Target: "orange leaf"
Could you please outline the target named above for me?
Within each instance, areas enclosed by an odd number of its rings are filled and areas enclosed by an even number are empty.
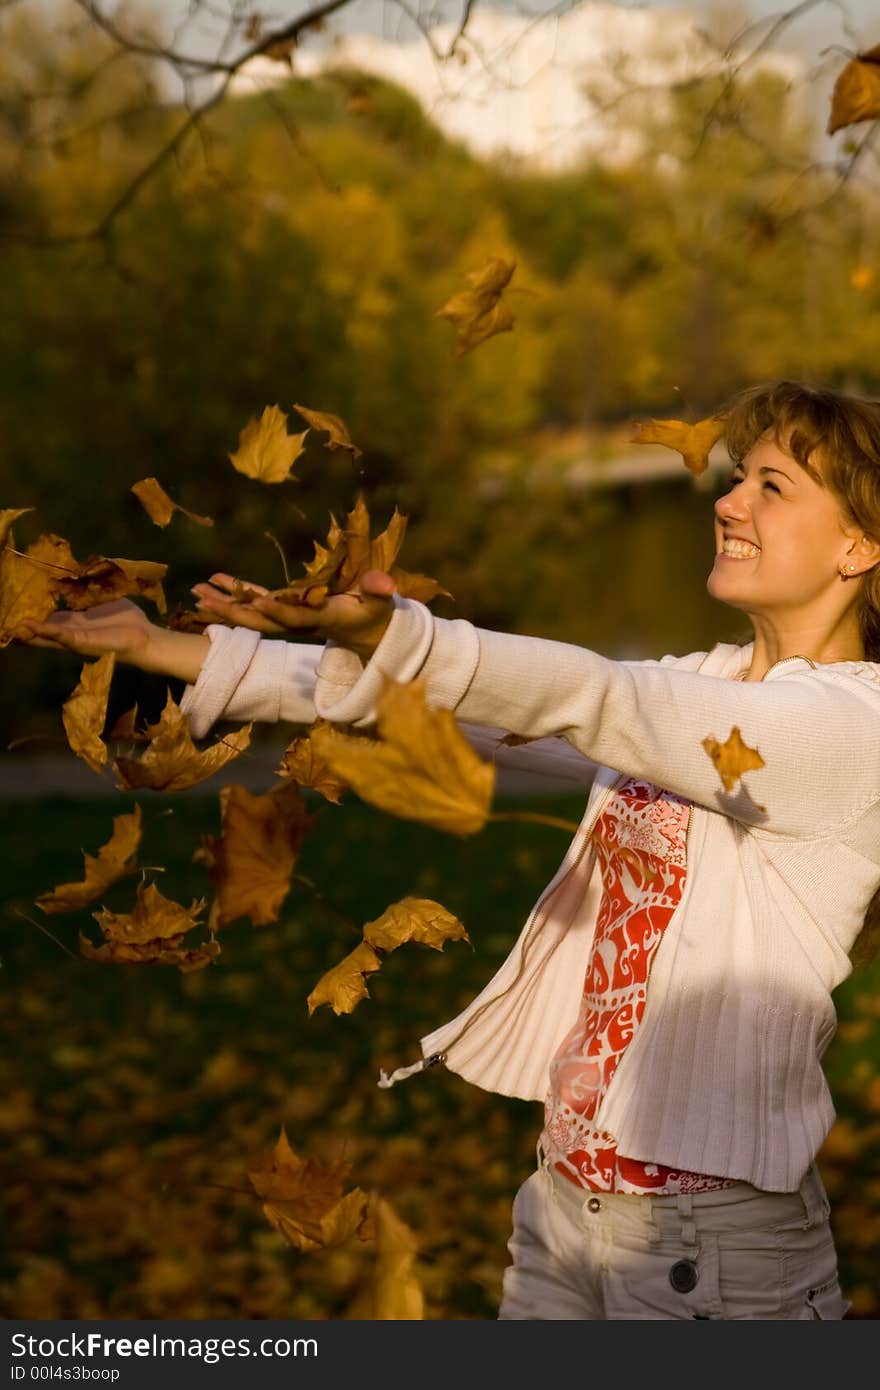
[[[287,415],[275,404],[265,408],[259,420],[251,418],[239,435],[239,449],[228,456],[234,468],[245,475],[267,484],[274,484],[286,481],[290,478],[293,465],[302,452],[308,429],[301,434],[290,436],[287,432]]]
[[[364,927],[363,938],[373,948],[389,953],[405,942],[413,941],[441,951],[447,941],[469,940],[468,933],[460,920],[450,913],[439,903],[433,900],[408,896],[385,909],[381,916]]]
[[[281,906],[289,890],[291,877],[304,835],[313,822],[306,812],[305,803],[295,783],[288,783],[261,795],[254,795],[238,785],[225,786],[220,793],[222,826],[220,838],[206,837],[211,877],[217,888],[216,901],[212,922],[219,928],[240,917],[248,916],[256,927],[277,921]]]
[[[105,944],[97,948],[86,936],[80,935],[80,948],[82,955],[91,960],[113,964],[159,964],[176,965],[183,973],[205,967],[221,952],[217,942],[209,941],[193,948],[182,948],[184,936],[198,924],[198,919],[205,906],[205,900],[194,900],[188,908],[161,895],[154,885],[138,884],[134,909],[130,914],[117,914],[104,909],[93,914],[105,939]]]
[[[255,1191],[263,1201],[263,1210],[271,1225],[297,1250],[310,1251],[339,1245],[362,1230],[366,1218],[367,1196],[358,1187],[343,1195],[344,1182],[350,1171],[350,1164],[336,1160],[327,1166],[312,1158],[302,1159],[292,1150],[283,1127],[273,1152],[265,1158],[261,1167],[247,1175]]]
[[[333,773],[326,761],[318,756],[310,733],[293,740],[283,753],[278,775],[292,780],[299,785],[315,790],[327,800],[339,805],[343,794],[348,789],[346,783]],[[316,719],[313,727],[328,727],[329,721]]]
[[[58,595],[62,592],[62,579],[77,571],[77,564],[66,541],[56,535],[42,535],[21,554],[15,548],[11,525],[16,516],[29,509],[8,509],[0,514],[5,542],[0,554],[0,647],[6,646],[16,635],[23,621],[30,618],[42,623],[57,606]]]
[[[155,477],[149,477],[133,484],[130,490],[138,499],[153,522],[161,527],[167,526],[176,510],[180,512],[194,522],[202,526],[214,526],[213,518],[193,513],[172,500]]]
[[[160,613],[167,611],[161,581],[167,571],[167,565],[151,561],[131,561],[126,559],[95,556],[80,564],[74,561],[76,572],[62,577],[57,587],[68,608],[80,611],[116,598],[132,596],[145,598],[155,602]]]
[[[720,744],[712,735],[700,741],[719,772],[726,792],[730,792],[738,779],[747,771],[764,767],[765,763],[759,752],[744,743],[738,726],[734,726],[725,743]]]
[[[837,77],[832,94],[827,134],[831,135],[839,129],[855,123],[880,118],[880,44],[866,52],[857,55],[846,64]]]
[[[62,708],[62,717],[70,748],[95,771],[100,773],[107,761],[107,749],[101,737],[106,719],[109,692],[115,665],[115,653],[110,652],[83,666],[80,681]]]
[[[686,467],[697,476],[704,473],[708,466],[711,449],[724,433],[726,425],[726,415],[715,415],[691,425],[678,420],[650,420],[636,425],[630,439],[632,443],[664,445],[681,453]]]
[[[84,881],[61,884],[37,898],[36,904],[46,915],[74,911],[89,905],[109,887],[134,868],[137,849],[141,838],[141,808],[136,805],[133,812],[119,815],[114,818],[114,829],[110,840],[98,850],[97,857],[84,852]]]
[[[419,1320],[424,1318],[424,1296],[415,1269],[417,1246],[413,1232],[397,1215],[390,1203],[371,1193],[370,1216],[376,1227],[376,1259],[372,1275],[343,1313],[346,1319],[367,1320]]]
[[[248,724],[226,736],[207,749],[198,750],[191,737],[186,718],[169,694],[158,724],[148,726],[149,746],[139,758],[118,757],[113,764],[119,787],[124,790],[143,787],[156,790],[177,791],[196,785],[213,775],[249,747],[252,724]]]

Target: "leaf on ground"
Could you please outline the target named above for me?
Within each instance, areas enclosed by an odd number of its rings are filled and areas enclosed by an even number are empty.
[[[265,407],[260,419],[251,418],[241,432],[237,451],[228,455],[233,467],[246,476],[267,484],[278,484],[291,478],[291,469],[303,451],[307,431],[291,436],[287,431],[287,414],[276,405]]]
[[[839,129],[862,121],[880,118],[880,44],[873,48],[852,58],[839,73],[833,88],[827,134],[831,135]]]
[[[97,857],[84,852],[84,876],[82,881],[61,884],[36,899],[36,904],[46,915],[74,911],[89,905],[102,895],[104,891],[134,868],[142,831],[140,807],[136,805],[133,812],[121,814],[114,818],[114,828],[110,840],[98,850]]]
[[[221,813],[221,833],[219,837],[204,836],[205,849],[196,853],[209,862],[209,874],[216,887],[215,905],[212,911],[212,922],[218,929],[241,917],[249,917],[255,927],[277,922],[281,906],[290,888],[290,882],[304,836],[314,821],[307,814],[304,800],[296,783],[290,782],[257,796],[238,785],[224,786],[220,793]]]
[[[263,1200],[263,1211],[270,1223],[292,1247],[305,1252],[337,1246],[363,1231],[367,1215],[368,1196],[358,1187],[344,1194],[343,1188],[351,1167],[346,1161],[337,1160],[325,1165],[313,1158],[300,1158],[291,1148],[283,1128],[274,1149],[264,1160],[261,1167],[247,1174],[257,1196]]]
[[[318,432],[325,432],[329,435],[325,447],[331,450],[341,449],[351,452],[353,462],[362,455],[362,451],[352,441],[347,426],[341,418],[334,414],[312,410],[295,403],[294,408],[303,418],[311,428]]]
[[[460,732],[450,709],[430,710],[425,699],[425,680],[398,683],[386,678],[378,703],[379,741],[356,739],[331,727],[314,730],[312,736],[318,753],[364,800],[382,810],[457,835],[475,834],[485,826],[490,810],[496,774],[495,766],[483,761]]]
[[[22,555],[16,551],[11,522],[23,509],[8,509],[4,513],[5,544],[0,553],[0,647],[6,646],[16,636],[22,622],[30,618],[41,623],[56,609],[62,589],[62,580],[74,573],[78,567],[67,542],[60,537],[50,534],[41,535]]]
[[[198,525],[209,527],[214,525],[213,518],[194,513],[174,502],[155,477],[150,476],[137,482],[129,489],[138,498],[151,520],[160,527],[166,527],[177,510]]]
[[[62,708],[62,718],[70,748],[96,772],[100,773],[106,764],[108,755],[106,746],[101,736],[106,721],[109,692],[115,665],[115,653],[109,651],[94,661],[84,664],[79,682]]]
[[[220,948],[217,942],[207,941],[195,947],[183,947],[185,935],[199,924],[199,918],[205,907],[205,899],[195,900],[187,907],[163,896],[155,886],[138,884],[135,905],[131,913],[117,914],[104,909],[92,914],[99,925],[105,940],[104,946],[96,947],[84,934],[80,935],[80,954],[89,959],[108,964],[159,964],[174,965],[184,973],[203,968],[219,955]]]
[[[412,1229],[402,1221],[388,1201],[374,1193],[370,1194],[370,1213],[376,1229],[376,1258],[372,1274],[343,1313],[346,1319],[369,1320],[419,1320],[424,1318],[424,1296],[415,1268],[417,1245]]]
[[[703,474],[708,467],[710,451],[726,430],[726,416],[722,414],[709,417],[693,424],[677,420],[651,420],[636,424],[629,442],[643,444],[658,444],[680,452],[686,467],[697,476]]]
[[[730,792],[739,778],[747,771],[764,767],[765,763],[759,752],[744,743],[738,726],[734,726],[726,741],[722,745],[712,735],[701,740],[702,745],[712,760],[721,777],[725,791]]]
[[[212,776],[249,747],[252,724],[248,724],[227,735],[208,748],[199,751],[192,740],[186,718],[169,693],[158,724],[147,726],[150,744],[139,758],[118,757],[113,764],[120,790],[144,788],[167,791],[178,791],[198,784]]]
[[[482,267],[465,275],[470,287],[454,295],[435,313],[437,317],[445,318],[455,325],[457,332],[453,350],[454,357],[461,357],[491,337],[514,328],[515,318],[501,297],[514,273],[516,262],[509,262],[499,258],[489,258]]]
[[[365,977],[381,969],[381,961],[369,943],[361,941],[356,948],[322,976],[306,999],[310,1016],[321,1004],[328,1004],[337,1015],[351,1013],[360,1001],[369,996]]]
[[[447,941],[470,940],[462,922],[435,900],[408,896],[385,909],[381,916],[364,927],[363,938],[371,947],[389,953],[408,940],[423,944],[441,951]]]
[[[328,764],[316,751],[310,730],[308,734],[295,738],[284,751],[277,775],[290,779],[299,785],[316,791],[327,800],[340,805],[343,794],[348,788],[348,784],[334,773]],[[331,722],[320,718],[315,720],[312,728],[327,727]]]

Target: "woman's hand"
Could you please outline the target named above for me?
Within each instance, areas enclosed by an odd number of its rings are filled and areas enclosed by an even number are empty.
[[[232,623],[267,633],[305,634],[333,640],[353,651],[365,661],[371,657],[387,627],[393,612],[392,596],[395,591],[395,582],[390,574],[375,569],[364,572],[353,591],[327,597],[319,608],[282,602],[271,598],[264,587],[254,584],[247,584],[259,596],[249,603],[237,602],[229,596],[236,582],[233,576],[223,573],[212,574],[210,583],[195,585],[192,591],[197,597],[199,611],[213,613]]]
[[[136,604],[124,598],[97,605],[83,611],[57,610],[41,623],[29,618],[20,625],[21,640],[29,645],[71,650],[85,657],[115,653],[119,660],[141,667],[150,645],[152,633],[158,631]]]

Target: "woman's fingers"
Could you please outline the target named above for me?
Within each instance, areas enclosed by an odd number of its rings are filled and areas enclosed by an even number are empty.
[[[257,612],[252,604],[236,603],[211,584],[198,584],[190,590],[197,598],[197,609],[202,612],[212,613],[236,625],[267,633],[284,632],[284,625],[277,622],[268,614]],[[215,575],[212,579],[221,579],[230,581],[230,588],[235,581],[231,577]]]
[[[239,584],[245,588],[261,595],[267,594],[268,590],[263,586],[250,581],[240,580],[231,575],[222,572],[211,575],[210,583],[218,588],[234,592],[235,585]]]
[[[360,579],[360,585],[363,592],[378,596],[390,597],[396,590],[395,580],[389,573],[376,569],[371,569],[364,572]]]

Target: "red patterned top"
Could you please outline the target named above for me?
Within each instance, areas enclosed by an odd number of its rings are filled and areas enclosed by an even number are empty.
[[[590,1122],[643,1015],[651,964],[665,929],[681,899],[686,877],[686,842],[691,803],[642,779],[631,778],[614,793],[592,832],[602,876],[603,892],[578,1017],[552,1060],[541,1143],[548,1160],[575,1184],[596,1191],[635,1193],[670,1193],[702,1191],[731,1185],[733,1180],[671,1169],[663,1165],[633,1160],[617,1153],[613,1135],[595,1128]]]

